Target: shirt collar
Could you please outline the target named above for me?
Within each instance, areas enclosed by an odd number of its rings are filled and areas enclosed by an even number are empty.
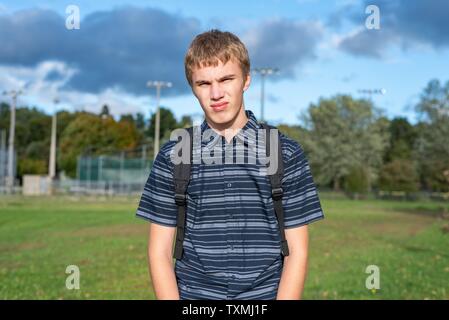
[[[240,129],[234,137],[246,146],[251,145],[255,145],[256,141],[257,130],[261,127],[260,126],[254,114],[251,110],[244,110],[248,120],[244,126],[244,127]],[[216,144],[220,141],[221,142],[224,137],[214,131],[214,134],[211,136],[209,141],[202,141],[201,145],[206,147],[210,150],[212,150]],[[201,138],[205,130],[211,129],[205,118],[201,125]]]

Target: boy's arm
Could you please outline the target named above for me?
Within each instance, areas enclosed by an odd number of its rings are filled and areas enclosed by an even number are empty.
[[[150,223],[148,250],[148,254],[150,274],[154,291],[157,299],[160,300],[179,300],[179,293],[173,265],[172,251],[173,247],[173,242],[176,230],[176,227],[168,227],[153,223]]]
[[[283,189],[283,195],[282,200],[284,215],[285,234],[289,249],[290,255],[284,258],[284,264],[278,290],[277,299],[301,299],[307,273],[308,257],[308,225],[316,221],[323,219],[324,215],[308,161],[302,148],[299,144],[293,142],[294,150],[292,154],[288,155],[284,161],[284,176],[282,181]]]
[[[297,300],[301,299],[303,289],[307,271],[308,245],[308,229],[307,224],[296,228],[285,229],[286,238],[289,248],[289,256],[284,257],[284,264],[280,282],[277,295],[277,300]]]

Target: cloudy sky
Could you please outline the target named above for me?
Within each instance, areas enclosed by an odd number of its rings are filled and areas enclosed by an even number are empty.
[[[405,116],[414,121],[413,105],[419,98],[419,94],[430,79],[449,80],[449,1],[441,0],[354,1],[350,0],[285,0],[207,1],[203,0],[169,1],[133,0],[59,1],[0,1],[0,91],[21,88],[25,94],[20,96],[19,104],[33,104],[49,113],[54,111],[53,98],[58,96],[61,101],[57,108],[98,112],[106,102],[114,115],[132,112],[141,112],[148,116],[155,111],[155,92],[144,85],[149,80],[164,80],[173,82],[173,88],[163,90],[161,104],[170,108],[178,118],[185,114],[201,116],[201,108],[191,93],[184,76],[183,57],[190,42],[196,34],[214,28],[230,31],[238,35],[248,47],[252,67],[278,67],[281,73],[269,78],[266,84],[265,118],[272,123],[298,124],[298,115],[320,98],[345,93],[358,97],[367,97],[358,91],[364,89],[385,89],[387,94],[371,96],[377,106],[383,108],[388,117]],[[255,74],[251,86],[245,95],[245,107],[260,117],[260,80]],[[380,29],[366,29],[365,22],[369,14],[364,11],[371,4],[378,6],[380,13]],[[77,5],[80,13],[80,29],[66,29],[68,5]]]

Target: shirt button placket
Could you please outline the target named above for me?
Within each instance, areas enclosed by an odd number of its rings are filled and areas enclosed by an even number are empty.
[[[224,180],[223,182],[224,184],[224,210],[226,214],[228,211],[228,209],[226,204],[230,202],[229,187],[230,183],[227,180],[226,170],[225,157],[225,151],[224,146],[222,150],[223,153],[222,172]],[[226,221],[226,239],[228,245],[229,243],[229,232],[230,222],[228,218]],[[227,299],[230,299],[230,278],[228,278],[227,287]],[[229,261],[231,253],[228,251],[226,252],[228,263],[227,270],[230,270]],[[229,213],[231,213],[232,214],[230,210]],[[223,146],[225,145],[224,143]]]

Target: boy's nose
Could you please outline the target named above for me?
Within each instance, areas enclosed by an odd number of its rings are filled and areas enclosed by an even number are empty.
[[[223,91],[220,85],[221,84],[216,83],[212,83],[211,88],[211,99],[214,100],[218,100],[222,98],[223,96]]]

